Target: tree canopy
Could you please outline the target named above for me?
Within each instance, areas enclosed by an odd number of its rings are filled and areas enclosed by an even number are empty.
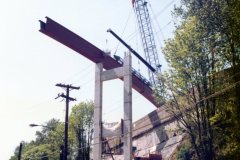
[[[69,117],[69,155],[70,159],[83,160],[89,160],[90,152],[90,144],[92,139],[93,127],[93,110],[94,106],[92,101],[88,102],[82,102],[77,105],[73,106],[71,110],[72,110]],[[64,144],[64,122],[60,122],[60,121],[53,118],[44,124],[41,131],[36,131],[36,139],[30,142],[23,142],[22,153],[22,159],[25,160],[37,159],[46,160],[50,159],[53,160],[59,160],[60,156],[60,151],[61,151],[60,147]],[[19,147],[16,147],[14,155],[9,160],[17,160],[18,153]]]
[[[239,139],[240,123],[240,72],[239,68],[240,62],[240,0],[182,0],[180,6],[175,7],[174,16],[178,17],[179,22],[176,25],[176,29],[174,33],[174,37],[165,41],[165,47],[162,49],[166,59],[169,64],[170,68],[164,76],[166,83],[166,90],[165,102],[169,110],[178,120],[181,125],[187,132],[192,145],[192,158],[203,159],[240,159],[240,143]]]

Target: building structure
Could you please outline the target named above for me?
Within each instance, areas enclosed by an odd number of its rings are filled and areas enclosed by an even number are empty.
[[[133,145],[133,155],[136,160],[138,156],[141,159],[145,158],[152,159],[148,157],[153,157],[153,155],[158,155],[162,157],[162,159],[169,159],[184,139],[185,135],[184,131],[181,129],[179,129],[179,125],[175,118],[176,117],[171,116],[166,107],[162,106],[162,107],[157,109],[150,113],[133,123],[132,141]],[[121,136],[114,138],[109,137],[109,146],[105,145],[105,147],[103,150],[106,154],[102,157],[107,160],[111,160],[112,158],[110,153],[110,149],[115,160],[124,160],[122,155],[123,151],[122,147],[123,145]],[[119,123],[115,123],[117,127],[111,125],[111,129],[115,128],[118,132],[122,130],[118,128],[121,126],[119,121]],[[104,131],[105,129],[109,127],[105,127]],[[106,124],[103,126],[107,126]],[[108,131],[108,135],[110,135],[109,133]]]

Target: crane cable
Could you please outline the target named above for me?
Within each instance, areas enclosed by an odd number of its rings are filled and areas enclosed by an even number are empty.
[[[174,4],[175,0],[173,0],[165,6],[162,10],[157,13],[157,15],[155,15],[153,19],[155,20],[155,19],[163,13],[164,13],[164,11],[172,5],[173,2]],[[128,42],[130,41],[140,33],[137,33],[136,29],[135,32],[131,33],[128,37],[127,35],[126,41]],[[165,39],[163,34],[162,30],[166,27],[172,22],[170,20],[166,25],[163,26],[165,27],[161,27],[163,28],[157,27],[159,28],[161,29],[155,33],[161,32],[163,39]],[[114,56],[119,48],[119,44],[121,43],[118,43],[115,51],[114,54]],[[126,26],[125,24],[124,30],[122,34],[123,34],[126,28]],[[129,20],[129,17],[126,23],[127,24]],[[120,47],[120,48],[124,48],[122,47],[124,46]],[[136,16],[135,19],[137,19]],[[136,21],[135,25],[137,23]]]
[[[129,14],[126,22],[125,21],[125,25],[123,30],[121,36],[122,37],[126,29],[129,22],[130,18],[132,14],[132,8]],[[114,48],[116,48],[114,54],[115,56],[116,54],[116,53],[120,44],[120,42],[118,42],[117,46]]]

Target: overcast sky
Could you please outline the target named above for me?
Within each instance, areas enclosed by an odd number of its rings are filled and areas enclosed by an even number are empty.
[[[0,145],[1,159],[8,160],[13,153],[15,148],[22,140],[29,141],[35,138],[35,132],[42,128],[30,128],[28,125],[32,123],[42,124],[52,118],[56,118],[63,121],[65,113],[65,103],[54,99],[58,93],[62,92],[61,88],[55,87],[55,83],[62,83],[71,84],[82,87],[81,89],[72,91],[71,96],[77,98],[77,102],[71,103],[71,106],[82,101],[94,100],[94,71],[95,65],[87,59],[70,49],[39,32],[39,20],[45,21],[45,16],[49,17],[76,33],[98,47],[103,50],[109,50],[113,53],[122,56],[126,49],[106,31],[109,27],[113,30],[131,45],[135,49],[139,52],[142,53],[137,26],[133,9],[131,4],[131,0],[65,0],[2,0],[0,7],[1,22],[0,31],[0,128]],[[160,40],[163,45],[163,40],[172,36],[173,26],[173,19],[170,12],[173,8],[175,1],[171,0],[151,0],[149,8],[154,24],[154,32],[158,33],[156,40],[160,49]],[[103,102],[104,106],[103,113],[103,119],[108,122],[121,120],[123,107],[122,109],[123,86],[121,80],[115,80],[108,82],[104,82],[104,87]],[[133,119],[136,120],[155,109],[155,107],[144,98],[134,91],[133,96]],[[135,69],[139,70],[147,77],[144,65],[138,63],[137,59],[133,59],[133,64]],[[163,59],[163,56],[159,52],[161,61],[166,69],[166,64]],[[161,33],[159,28],[163,29]]]

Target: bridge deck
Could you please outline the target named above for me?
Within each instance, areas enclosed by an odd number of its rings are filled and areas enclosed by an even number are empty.
[[[52,38],[75,51],[95,63],[103,63],[103,67],[107,70],[115,68],[120,66],[122,65],[115,60],[115,59],[110,56],[107,55],[101,50],[92,44],[76,34],[71,31],[53,20],[47,17],[46,18],[46,23],[42,21],[40,21],[40,29],[39,31]],[[152,94],[152,90],[148,84],[134,74],[133,74],[132,78],[133,82],[132,87],[138,92],[147,99],[153,104],[157,107],[161,106],[155,102]]]

